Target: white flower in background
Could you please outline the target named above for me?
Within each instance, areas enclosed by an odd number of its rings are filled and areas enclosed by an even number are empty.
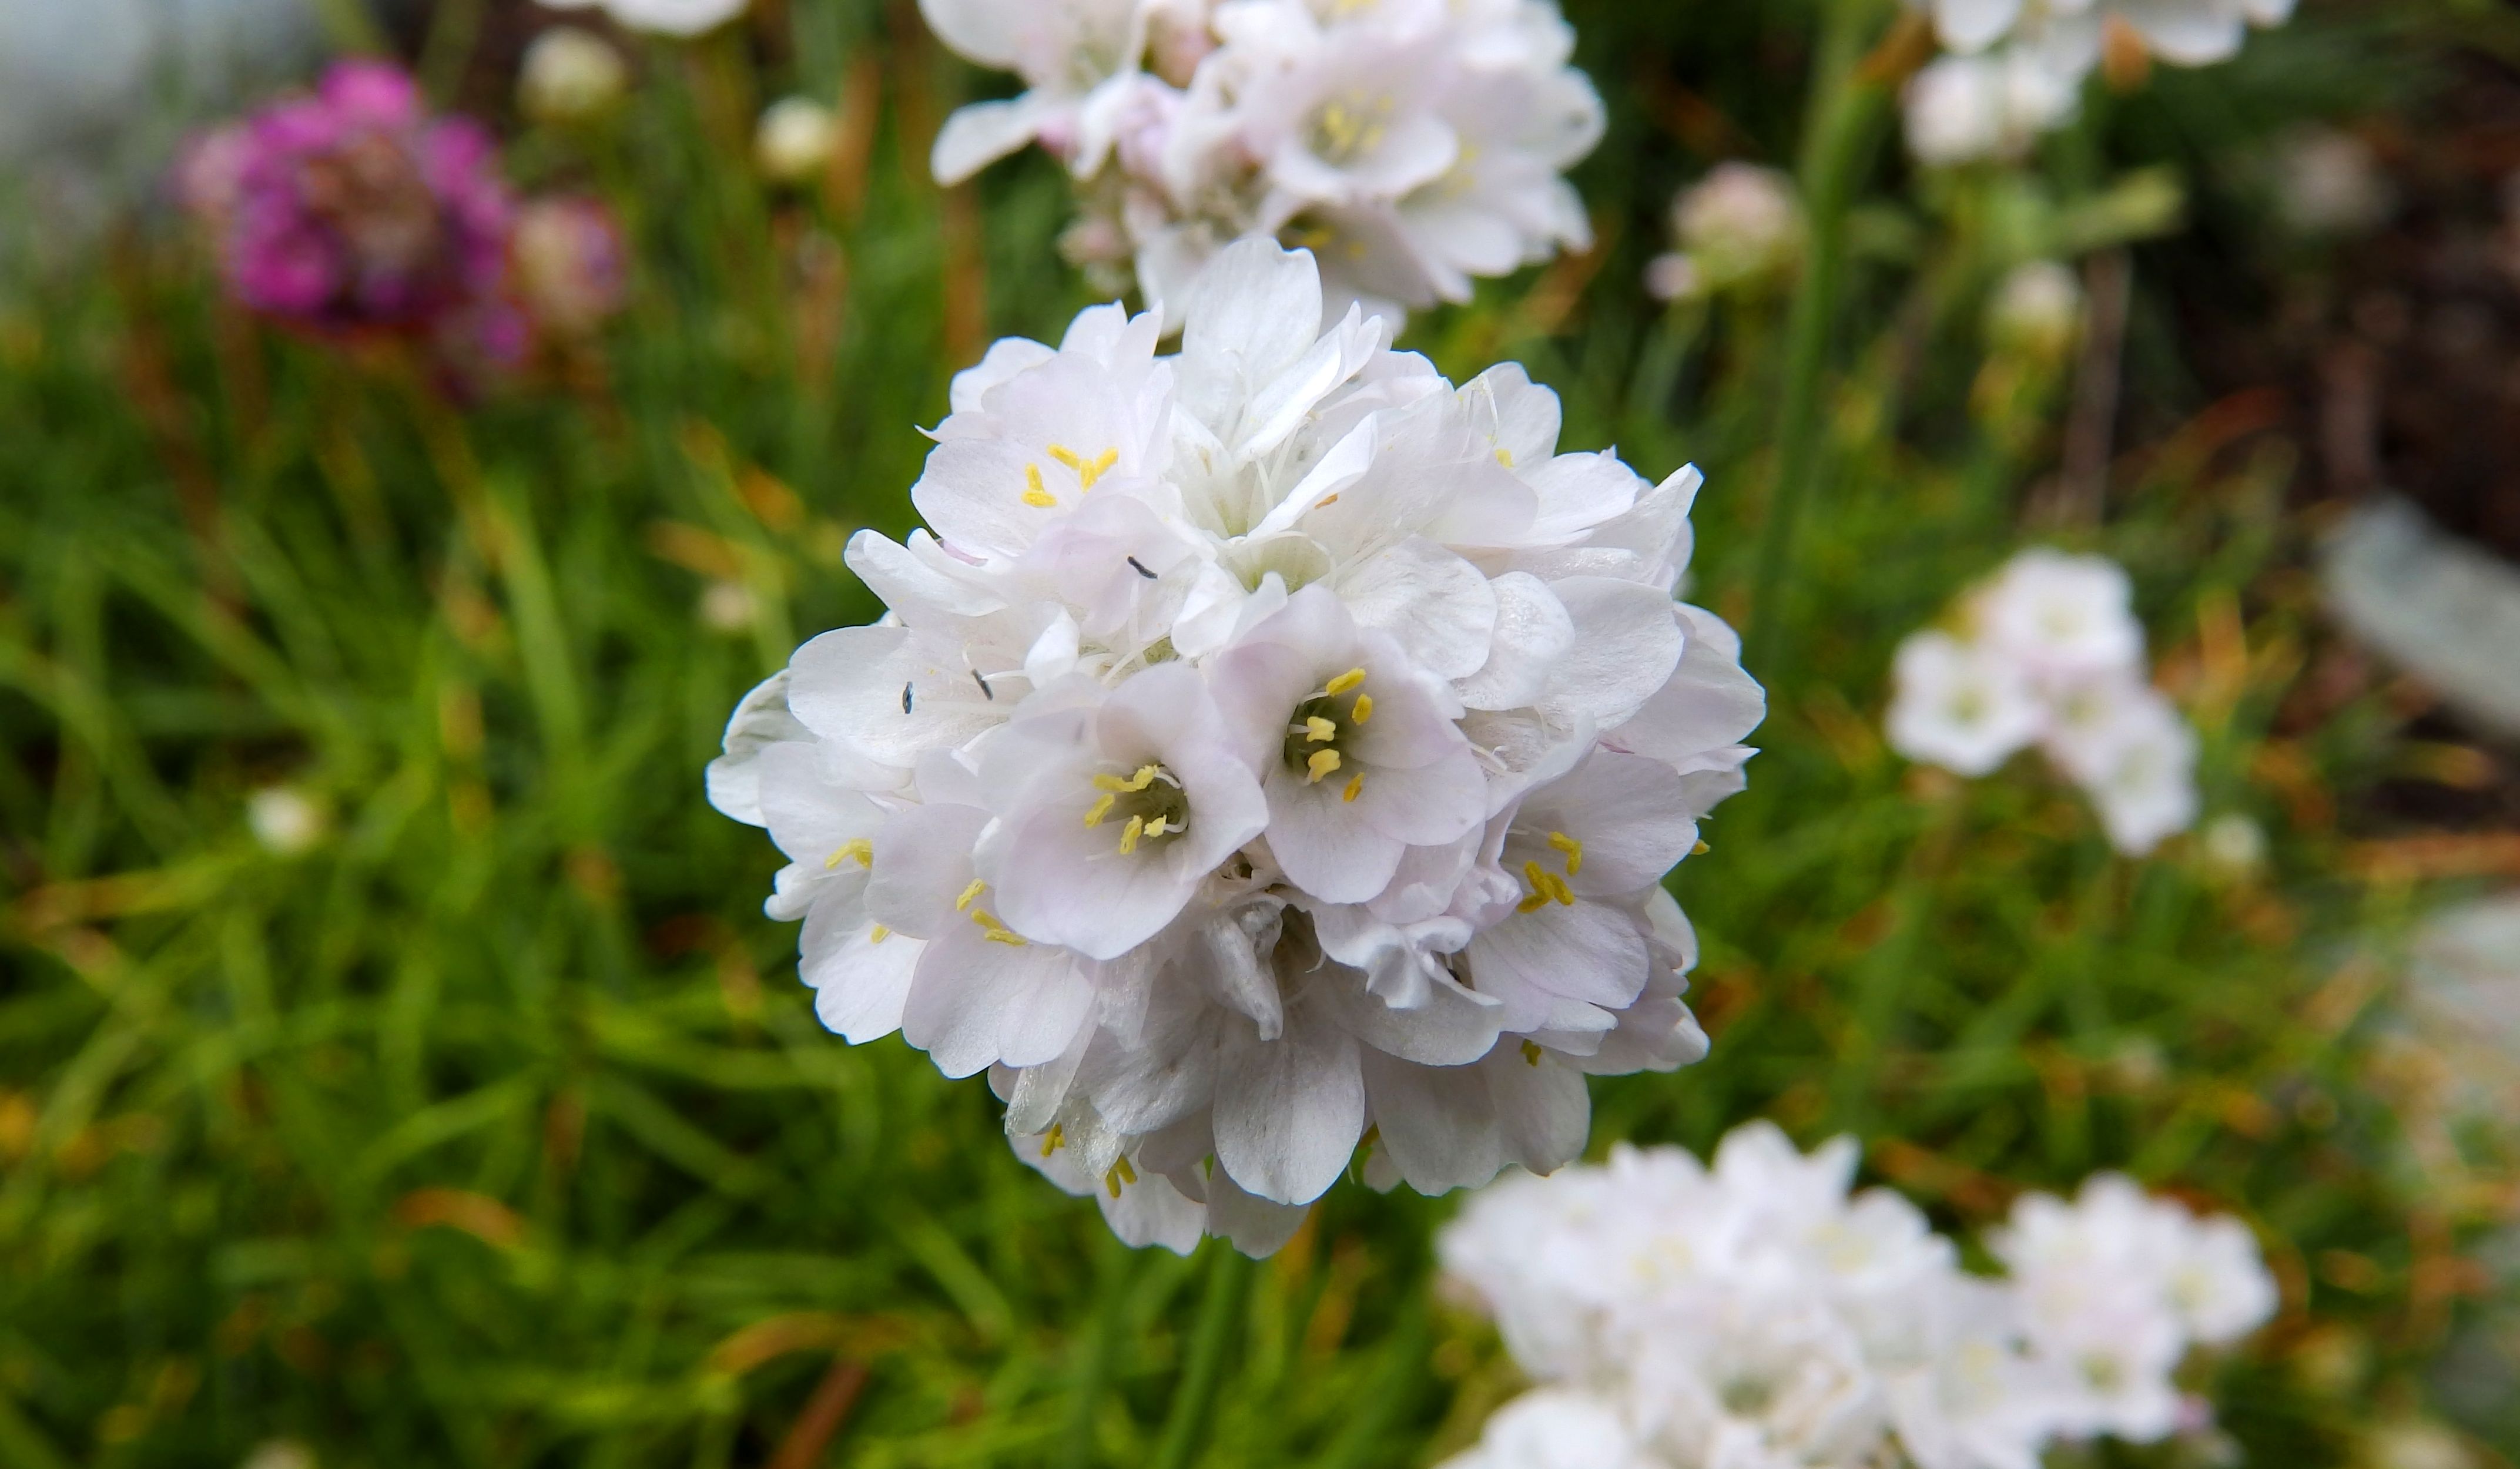
[[[610,44],[590,31],[571,25],[557,25],[540,33],[527,48],[520,66],[518,84],[519,107],[536,121],[565,124],[585,121],[608,111],[625,94],[629,79],[626,62]]]
[[[1568,66],[1573,33],[1545,0],[1386,0],[1335,5],[1281,0],[922,0],[922,12],[943,42],[974,63],[1018,73],[1029,89],[1015,99],[968,106],[947,121],[931,160],[939,181],[954,182],[1034,141],[1068,164],[1084,213],[1063,244],[1073,259],[1107,275],[1134,273],[1142,294],[1176,324],[1191,282],[1226,243],[1257,234],[1315,251],[1332,320],[1352,301],[1383,315],[1467,296],[1473,283],[1591,243],[1589,221],[1562,172],[1598,143],[1603,108],[1588,81]]]
[[[2058,1415],[2065,1433],[2108,1434],[2138,1442],[2159,1441],[2181,1426],[2181,1399],[2171,1375],[2192,1346],[2226,1346],[2240,1340],[2272,1317],[2280,1297],[2247,1227],[2228,1217],[2198,1218],[2175,1201],[2151,1197],[2123,1176],[2103,1174],[2091,1179],[2072,1202],[2045,1195],[2025,1195],[1990,1245],[2010,1273],[2024,1330],[2036,1355],[2059,1370]]]
[[[902,544],[862,532],[848,562],[891,609],[879,623],[818,637],[738,708],[708,788],[721,811],[766,827],[787,856],[769,912],[803,921],[803,972],[827,1026],[857,1043],[899,1031],[952,1076],[988,1072],[1019,1155],[1072,1192],[1094,1192],[1123,1238],[1187,1250],[1206,1231],[1266,1254],[1372,1139],[1367,1180],[1433,1192],[1485,1182],[1509,1163],[1544,1173],[1581,1152],[1589,1121],[1584,1076],[1679,1067],[1706,1046],[1683,1000],[1695,940],[1660,879],[1696,845],[1698,821],[1736,789],[1765,700],[1720,620],[1672,600],[1688,556],[1693,470],[1650,486],[1608,454],[1559,454],[1557,400],[1508,366],[1456,388],[1354,309],[1325,333],[1316,262],[1262,239],[1228,246],[1186,296],[1180,354],[1156,356],[1159,321],[1107,306],[1083,312],[1058,346],[1007,339],[958,379],[914,501],[928,524]]]
[[[2051,259],[2023,263],[2006,274],[1990,301],[1987,320],[1989,340],[2000,351],[2021,354],[2041,362],[2060,363],[2081,335],[2085,298],[2081,284],[2070,268]]]
[[[631,29],[684,37],[698,36],[731,21],[745,10],[749,0],[538,0],[546,8],[562,10],[601,10],[618,24]]]
[[[2386,223],[2399,206],[2395,189],[2371,144],[2356,134],[2332,127],[2308,125],[2281,139],[2268,164],[2268,173],[2284,222],[2297,232],[2313,237],[2354,237],[2368,233]]]
[[[2021,155],[2037,135],[2072,120],[2081,87],[2099,65],[2112,33],[2131,38],[2139,51],[2174,65],[2193,67],[2220,63],[2238,55],[2250,26],[2271,27],[2289,20],[2295,0],[1909,0],[1912,8],[1929,13],[1947,52],[1912,78],[1907,93],[1907,129],[1911,148],[1921,161],[1939,166]]]
[[[1671,299],[1719,291],[1737,285],[1772,280],[1791,270],[1801,256],[1805,224],[1793,179],[1776,169],[1736,162],[1721,164],[1678,198],[1673,208],[1673,232],[1680,249],[1648,264],[1648,286],[1660,296]]]
[[[756,126],[754,149],[756,164],[764,176],[775,182],[792,184],[811,179],[829,164],[838,140],[838,122],[831,109],[809,98],[789,97],[773,104],[762,112]]]
[[[2050,1443],[2103,1433],[2149,1439],[2182,1404],[2170,1377],[2192,1346],[2231,1344],[2265,1320],[2275,1297],[2251,1236],[2230,1219],[2199,1220],[2116,1179],[2095,1180],[2079,1202],[2027,1196],[1998,1249],[2015,1272],[2007,1281],[1963,1273],[1955,1249],[1905,1200],[1881,1190],[1849,1195],[1858,1149],[1842,1138],[1806,1157],[1770,1124],[1752,1123],[1725,1138],[1711,1170],[1681,1149],[1615,1147],[1606,1165],[1504,1180],[1469,1202],[1437,1242],[1448,1279],[1494,1314],[1509,1353],[1539,1386],[1495,1414],[1477,1445],[1446,1469],[1546,1469],[1601,1464],[1642,1469],[1913,1464],[1920,1469],[2034,1469]]]
[[[302,855],[321,843],[330,829],[330,817],[324,805],[293,786],[276,785],[256,790],[248,799],[247,809],[248,825],[257,842],[274,855],[288,857]]]
[[[2113,844],[2128,855],[2141,856],[2197,820],[2197,738],[2170,701],[2147,683],[2143,630],[2133,614],[2131,586],[2123,569],[2107,559],[2032,548],[1960,601],[1954,631],[1926,630],[1911,636],[1898,651],[1886,730],[1891,745],[1906,757],[1972,777],[1986,775],[2034,742],[2093,800]]]

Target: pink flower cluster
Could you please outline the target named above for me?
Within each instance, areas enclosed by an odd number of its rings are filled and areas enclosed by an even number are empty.
[[[520,205],[500,174],[496,140],[468,118],[431,114],[412,76],[390,64],[352,60],[333,66],[312,93],[288,99],[196,140],[180,166],[177,184],[184,203],[214,240],[227,289],[247,308],[308,331],[340,337],[382,334],[422,337],[471,358],[511,365],[524,358],[538,330],[576,332],[610,312],[620,296],[620,241],[608,213],[583,200]],[[566,230],[532,229],[538,214],[568,209]],[[555,293],[563,309],[540,311],[537,297]],[[534,259],[519,261],[519,245],[530,246]]]

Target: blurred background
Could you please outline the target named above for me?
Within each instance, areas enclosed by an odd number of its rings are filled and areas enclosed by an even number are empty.
[[[1146,1461],[1182,1360],[1190,1267],[1131,1254],[1007,1153],[990,1100],[893,1040],[852,1050],[814,1023],[788,928],[758,912],[776,853],[703,803],[698,777],[734,700],[807,636],[877,612],[839,557],[856,527],[898,533],[950,376],[1002,334],[1050,335],[1096,294],[1059,254],[1069,184],[1039,156],[940,191],[926,156],[951,108],[1009,87],[941,52],[908,0],[755,0],[738,22],[683,42],[518,0],[0,0],[0,1465],[959,1465]],[[1577,173],[1598,244],[1413,321],[1402,341],[1459,378],[1509,358],[1564,396],[1569,448],[1617,447],[1645,475],[1703,467],[1692,594],[1766,641],[1764,753],[1675,885],[1707,945],[1693,997],[1715,1052],[1678,1075],[1596,1082],[1594,1138],[1707,1143],[1749,1117],[1866,1143],[1866,1172],[1972,1234],[2026,1187],[2066,1188],[2102,1166],[2247,1219],[2284,1284],[2279,1322],[2212,1372],[2222,1421],[2155,1447],[2078,1450],[2093,1462],[2486,1469],[2520,1453],[2520,7],[2499,0],[2316,0],[2227,66],[2118,77],[2019,165],[1921,171],[1888,126],[1861,156],[1814,500],[1778,604],[1747,606],[1776,441],[1790,276],[1666,304],[1646,289],[1677,194],[1727,160],[1795,166],[1820,19],[1806,0],[1565,0],[1611,129]],[[436,107],[484,123],[518,195],[596,211],[552,248],[530,333],[481,359],[274,326],[232,300],[202,234],[189,140],[351,53],[397,59]],[[2030,762],[1971,783],[1902,762],[1880,735],[1892,647],[2023,544],[2103,551],[2131,569],[2163,682],[2204,738],[2201,824],[2143,862],[2115,857],[2080,799]],[[1434,1288],[1426,1239],[1456,1203],[1342,1186],[1258,1278],[1206,1464],[1424,1465],[1464,1443],[1516,1383],[1492,1334]],[[1996,330],[1997,285],[2030,261],[2060,263],[2079,289],[2059,332]],[[594,43],[573,71],[536,44],[562,25]]]

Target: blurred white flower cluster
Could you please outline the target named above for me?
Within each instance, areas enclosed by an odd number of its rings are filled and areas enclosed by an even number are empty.
[[[1682,998],[1695,941],[1660,879],[1698,845],[1698,818],[1737,788],[1765,700],[1719,618],[1672,600],[1689,554],[1693,469],[1650,486],[1610,454],[1558,454],[1559,404],[1509,365],[1457,388],[1355,309],[1324,334],[1315,260],[1261,239],[1230,246],[1186,296],[1180,354],[1157,357],[1158,322],[1109,305],[1083,312],[1058,347],[1010,338],[959,378],[914,502],[929,527],[901,544],[861,532],[848,562],[892,610],[878,624],[824,634],[740,706],[708,786],[722,812],[766,826],[789,859],[768,910],[804,922],[803,970],[826,1025],[858,1043],[900,1030],[951,1076],[989,1072],[1018,1154],[1072,1192],[1093,1191],[1123,1237],[1188,1251],[1205,1230],[1266,1254],[1370,1142],[1367,1181],[1432,1192],[1485,1182],[1509,1162],[1543,1173],[1579,1154],[1590,1126],[1585,1075],[1673,1069],[1706,1046]]]
[[[1029,89],[1012,100],[968,105],[951,117],[935,143],[933,172],[950,184],[1033,142],[1064,161],[1076,181],[1082,216],[1062,242],[1069,256],[1116,290],[1132,270],[1145,300],[1175,314],[1196,273],[1228,242],[1262,235],[1316,251],[1332,319],[1352,301],[1384,316],[1467,296],[1473,283],[1591,243],[1581,200],[1560,175],[1599,141],[1604,110],[1589,81],[1569,65],[1574,35],[1548,0],[924,0],[921,9],[945,44],[975,63],[1015,72]]]
[[[2073,119],[2085,82],[2110,53],[2190,67],[2219,63],[2238,54],[2250,25],[2272,27],[2289,19],[2296,0],[1907,0],[1912,9],[1928,12],[1946,52],[1910,81],[1906,97],[1907,132],[1912,151],[1926,164],[1949,165],[1992,157],[2018,156],[2042,134]]]
[[[1754,1122],[1729,1135],[1708,1169],[1684,1150],[1616,1147],[1606,1165],[1505,1180],[1470,1202],[1438,1240],[1443,1269],[1494,1314],[1514,1360],[1540,1385],[1492,1417],[1481,1442],[1446,1469],[1731,1469],[1913,1464],[1919,1469],[2033,1469],[2048,1443],[2106,1434],[2151,1442],[2209,1415],[2180,1395],[2172,1376],[2191,1347],[2234,1342],[2272,1315],[2277,1296],[2249,1231],[2228,1218],[2200,1219],[2111,1175],[2092,1180],[2076,1202],[2027,1195],[1995,1244],[2010,1278],[1973,1277],[1914,1206],[1884,1190],[1849,1195],[1859,1150],[1843,1137],[1805,1157],[1772,1125]]]
[[[1774,283],[1798,265],[1805,241],[1805,220],[1794,180],[1777,169],[1739,162],[1726,162],[1678,197],[1672,208],[1672,230],[1678,248],[1649,262],[1646,279],[1649,292],[1664,300],[1691,300],[1740,287]]]
[[[730,22],[744,11],[750,0],[538,0],[545,7],[558,10],[597,10],[607,15],[613,22],[631,29],[683,37],[698,36]]]
[[[2034,549],[2021,554],[1958,603],[1956,632],[1929,629],[1911,636],[1898,650],[1887,732],[1891,745],[1908,758],[1972,777],[1988,774],[2025,747],[2035,744],[2095,802],[2111,841],[2126,854],[2141,856],[2197,819],[2196,736],[2176,709],[2147,680],[2143,630],[2132,612],[2130,584],[2124,570],[2108,559]]]

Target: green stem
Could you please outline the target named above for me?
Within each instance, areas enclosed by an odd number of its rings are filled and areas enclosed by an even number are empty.
[[[1054,1463],[1057,1469],[1088,1469],[1096,1462],[1096,1425],[1101,1400],[1111,1373],[1140,1255],[1101,1228],[1103,1260],[1099,1275],[1100,1298],[1087,1329],[1067,1419]]]
[[[329,42],[338,50],[357,54],[382,54],[388,49],[384,33],[363,0],[308,0]]]
[[[1886,78],[1866,73],[1860,64],[1876,6],[1875,0],[1830,0],[1815,64],[1814,91],[1798,175],[1808,221],[1808,245],[1803,279],[1788,319],[1786,359],[1777,425],[1778,468],[1755,565],[1747,667],[1774,685],[1786,618],[1783,601],[1796,528],[1822,463],[1822,397],[1844,285],[1848,216],[1856,182],[1891,89]]]
[[[1188,1469],[1197,1458],[1204,1443],[1224,1375],[1225,1360],[1232,1342],[1241,1326],[1252,1263],[1224,1239],[1213,1239],[1206,1246],[1210,1256],[1207,1282],[1182,1376],[1171,1404],[1160,1445],[1148,1469]]]

